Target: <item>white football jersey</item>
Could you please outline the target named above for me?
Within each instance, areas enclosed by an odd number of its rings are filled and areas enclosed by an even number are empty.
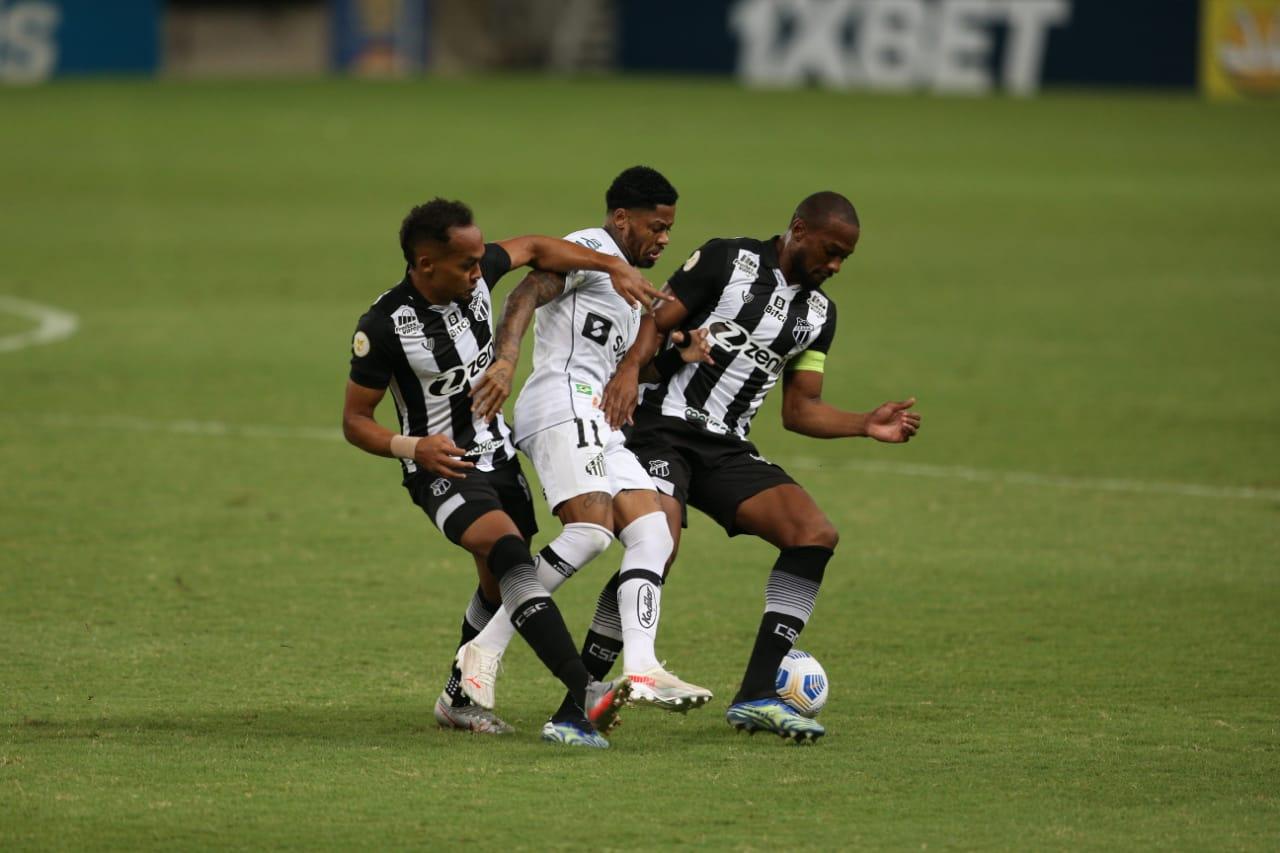
[[[607,273],[591,271],[575,271],[567,275],[564,293],[535,311],[534,369],[519,395],[514,409],[516,442],[549,427],[586,416],[598,407],[606,384],[637,335],[642,309],[630,306],[614,289]],[[593,228],[570,233],[565,239],[625,260],[625,255],[605,229]]]

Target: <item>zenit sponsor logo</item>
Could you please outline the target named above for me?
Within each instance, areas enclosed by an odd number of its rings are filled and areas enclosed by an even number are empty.
[[[453,368],[440,374],[427,385],[426,392],[428,396],[438,398],[453,396],[472,380],[479,376],[489,365],[492,360],[492,352],[490,347],[478,354],[473,361],[466,365]]]
[[[765,347],[761,347],[752,340],[749,332],[738,324],[730,320],[720,320],[709,324],[708,333],[713,345],[730,352],[741,355],[770,374],[777,375],[781,370],[783,362],[782,356]]]

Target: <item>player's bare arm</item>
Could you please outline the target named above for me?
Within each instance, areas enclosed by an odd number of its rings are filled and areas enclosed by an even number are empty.
[[[412,443],[412,460],[420,466],[440,476],[462,479],[475,464],[463,460],[466,451],[456,446],[447,436],[437,434],[424,437],[401,436],[378,423],[374,417],[375,408],[385,395],[385,390],[368,388],[348,379],[343,410],[343,433],[348,442],[373,455],[391,458],[400,457],[392,441]]]
[[[622,258],[598,252],[578,244],[554,238],[536,235],[512,238],[499,243],[511,258],[512,267],[531,266],[541,270],[563,273],[579,270],[600,271],[608,274],[615,289],[630,306],[641,305],[649,309],[655,301],[669,300],[673,298],[659,291],[641,275],[638,270]]]
[[[510,395],[514,372],[518,363],[521,343],[536,309],[550,302],[565,292],[565,278],[563,274],[534,269],[507,295],[495,338],[495,358],[489,369],[471,385],[472,412],[486,421],[495,416]]]
[[[651,313],[643,317],[634,343],[620,362],[614,375],[606,385],[601,404],[607,423],[616,430],[623,425],[631,423],[638,396],[638,384],[641,369],[652,360],[665,337],[688,318],[688,309],[672,292],[669,285],[665,285],[661,294],[666,301],[658,304]]]
[[[868,437],[887,443],[906,443],[920,430],[921,414],[909,410],[916,402],[914,397],[898,402],[887,402],[868,413],[843,411],[822,400],[823,373],[809,370],[794,370],[784,374],[782,413],[783,424],[787,430],[815,438]]]

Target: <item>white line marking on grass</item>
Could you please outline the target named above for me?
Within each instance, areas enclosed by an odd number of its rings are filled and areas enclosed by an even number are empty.
[[[1085,478],[1022,472],[875,460],[826,461],[811,457],[781,457],[788,468],[817,471],[854,471],[902,476],[1101,492],[1166,495],[1205,498],[1280,501],[1280,490],[1275,489],[1108,478]],[[43,426],[82,429],[110,429],[141,432],[162,432],[170,434],[281,439],[303,439],[337,442],[344,440],[339,430],[326,428],[239,424],[216,421],[175,420],[163,421],[131,416],[78,416],[59,414],[29,415],[4,411],[0,416]]]
[[[76,315],[48,306],[4,296],[0,296],[0,311],[34,319],[38,324],[35,329],[11,335],[0,337],[0,352],[11,352],[31,346],[56,342],[71,336],[78,330],[79,320]]]
[[[1173,495],[1196,497],[1271,500],[1280,500],[1280,490],[1273,489],[1109,478],[1086,478],[1034,473],[912,463],[901,463],[872,460],[829,462],[807,457],[792,457],[788,466],[806,470],[850,470],[906,476],[1092,491]]]

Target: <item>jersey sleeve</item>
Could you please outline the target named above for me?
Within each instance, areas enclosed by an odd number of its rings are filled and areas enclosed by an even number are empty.
[[[384,390],[389,386],[393,373],[395,352],[399,345],[391,328],[390,319],[371,310],[360,318],[351,343],[350,380],[362,386],[377,390]]]
[[[481,274],[490,290],[494,289],[499,279],[511,270],[511,258],[505,249],[498,243],[486,243],[485,252],[480,262]]]
[[[729,244],[723,240],[711,240],[693,253],[680,269],[669,278],[667,283],[673,293],[684,305],[691,315],[696,315],[704,306],[717,300],[730,279],[727,270],[729,262]]]

